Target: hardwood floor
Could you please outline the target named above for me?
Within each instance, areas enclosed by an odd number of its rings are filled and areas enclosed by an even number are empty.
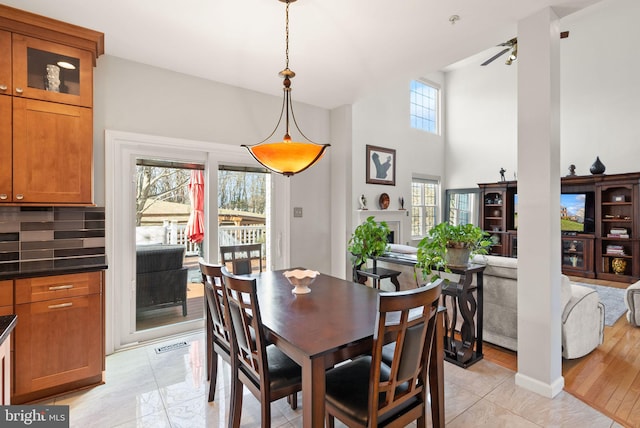
[[[563,360],[563,374],[566,391],[627,427],[640,427],[640,354],[637,350],[640,343],[640,328],[632,327],[623,315],[612,327],[605,326],[604,335],[604,343],[595,350],[583,358],[571,360]],[[515,352],[486,343],[482,344],[485,359],[517,372],[517,356]],[[626,288],[629,284],[571,278],[577,281]]]

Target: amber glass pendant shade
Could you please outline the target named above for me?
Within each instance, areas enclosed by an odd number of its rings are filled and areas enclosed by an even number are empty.
[[[289,140],[284,140],[280,142],[264,143],[246,147],[257,161],[270,170],[282,174],[286,176],[290,176],[305,170],[322,158],[329,144],[322,144],[298,142],[293,142]]]

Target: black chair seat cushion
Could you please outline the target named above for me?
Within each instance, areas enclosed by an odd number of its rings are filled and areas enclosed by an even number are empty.
[[[362,425],[366,425],[368,420],[368,399],[371,364],[372,360],[371,356],[362,356],[348,363],[336,367],[326,372],[326,400],[341,411],[356,420]],[[401,410],[394,410],[394,415],[413,408],[418,403],[418,399],[414,398],[403,404]],[[390,368],[384,362],[381,367],[381,378],[384,382],[389,379]],[[388,416],[384,414],[378,421],[378,425],[383,425]],[[400,392],[407,389],[406,385],[398,388]],[[384,393],[381,393],[380,402],[384,401]]]
[[[274,345],[267,345],[266,350],[269,370],[270,382],[270,386],[271,390],[286,388],[301,383],[302,378],[301,367]],[[247,376],[257,385],[260,383],[251,375]]]
[[[269,345],[266,349],[269,370],[270,382],[270,388],[273,390],[287,387],[301,383],[302,376],[301,367],[274,345]]]

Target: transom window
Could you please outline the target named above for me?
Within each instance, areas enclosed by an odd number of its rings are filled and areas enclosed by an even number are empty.
[[[418,80],[412,80],[410,90],[410,117],[411,127],[437,134],[439,133],[438,125],[439,119],[439,88],[434,85]]]
[[[430,229],[436,225],[437,220],[438,204],[440,188],[439,180],[435,179],[414,178],[412,180],[411,230],[413,239],[418,239],[427,235]]]

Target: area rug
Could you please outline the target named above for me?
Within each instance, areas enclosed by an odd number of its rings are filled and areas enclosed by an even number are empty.
[[[626,291],[625,289],[575,282],[577,285],[585,286],[596,290],[602,303],[605,307],[605,326],[612,326],[620,317],[626,313],[626,307],[624,301]]]

